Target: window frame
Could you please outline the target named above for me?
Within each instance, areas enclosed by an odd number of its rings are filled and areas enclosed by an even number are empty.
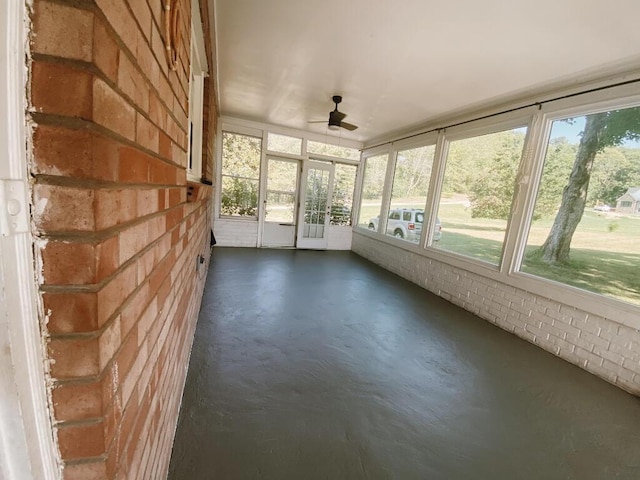
[[[355,211],[352,217],[352,229],[371,235],[378,235],[377,231],[371,231],[367,228],[359,225],[361,208],[362,194],[364,185],[366,165],[368,160],[373,157],[384,155],[388,155],[385,177],[385,183],[383,187],[381,208],[379,214],[378,231],[384,219],[385,225],[387,220],[387,213],[384,211],[388,188],[391,160],[391,144],[386,144],[362,152],[359,169],[354,200]],[[388,211],[388,199],[386,203]]]
[[[257,235],[258,241],[257,246],[261,246],[260,239],[262,238],[263,218],[266,178],[264,174],[268,155],[288,159],[300,160],[304,161],[314,158],[321,160],[352,165],[357,167],[354,196],[354,206],[358,198],[358,189],[360,185],[361,167],[361,160],[351,160],[317,154],[309,155],[306,149],[307,141],[312,140],[327,143],[333,143],[329,140],[335,140],[334,144],[346,146],[362,151],[362,143],[357,141],[334,137],[327,138],[323,135],[247,120],[224,116],[220,116],[218,123],[216,137],[221,140],[216,143],[214,171],[215,184],[213,205],[214,217],[226,222],[242,222],[253,224],[258,223]],[[258,205],[256,217],[249,217],[229,216],[221,214],[221,197],[222,169],[222,133],[238,134],[262,139],[259,188],[258,195]],[[302,154],[299,155],[267,151],[268,133],[302,138]]]
[[[504,272],[509,271],[511,254],[515,242],[513,225],[517,225],[518,220],[514,219],[517,205],[518,188],[527,156],[533,118],[532,114],[528,111],[524,116],[521,112],[517,115],[509,115],[504,118],[499,117],[490,121],[479,121],[477,125],[464,125],[443,131],[442,138],[443,146],[440,161],[440,170],[438,180],[438,193],[434,200],[431,213],[434,218],[438,217],[442,187],[446,170],[450,144],[454,142],[521,128],[527,128],[525,136],[522,153],[514,181],[514,191],[511,201],[510,213],[507,223],[500,258],[497,264],[443,249],[430,246],[428,248],[451,257],[461,258],[474,264],[493,271]]]
[[[613,85],[600,82],[595,90],[584,93],[570,89],[566,97],[538,104],[521,109],[500,113],[487,109],[456,118],[457,124],[453,127],[438,129],[438,124],[432,124],[431,128],[438,133],[432,178],[435,188],[430,187],[430,199],[439,198],[448,146],[443,139],[467,137],[483,131],[499,130],[498,126],[503,125],[520,117],[530,117],[520,168],[517,173],[513,204],[500,269],[492,268],[484,262],[434,249],[428,246],[420,247],[359,228],[354,229],[354,233],[374,239],[378,242],[394,246],[479,276],[489,281],[495,281],[576,309],[609,319],[619,324],[640,329],[640,309],[638,305],[518,271],[526,243],[542,171],[552,121],[559,119],[621,108],[640,106],[640,95],[635,84]],[[429,200],[425,212],[431,212],[433,205]],[[404,141],[395,141],[392,146],[399,148]],[[442,232],[446,235],[446,221]],[[366,145],[363,153],[370,152]]]
[[[583,95],[579,97],[565,99],[542,106],[536,118],[537,128],[536,136],[538,141],[534,148],[524,176],[530,180],[530,186],[522,192],[521,220],[518,231],[518,240],[507,274],[514,286],[565,304],[569,304],[581,309],[609,318],[614,317],[614,321],[640,329],[640,322],[633,323],[625,320],[631,312],[637,316],[640,306],[598,293],[582,289],[568,284],[520,271],[525,252],[534,209],[542,178],[551,129],[554,121],[613,110],[640,106],[640,94],[633,90],[634,85],[629,85]]]
[[[208,65],[204,40],[204,35],[199,8],[199,3],[194,1],[191,8],[190,70],[189,74],[188,123],[189,127],[187,149],[186,174],[188,180],[194,182],[202,182],[204,176],[202,160],[203,154],[204,124],[204,80],[208,75]]]
[[[390,210],[396,169],[398,153],[403,151],[432,146],[434,147],[434,155],[431,174],[429,181],[428,191],[423,210],[424,214],[429,213],[429,223],[423,223],[421,236],[417,244],[393,237],[386,234],[386,222],[388,222],[388,217],[385,221],[385,232],[381,233],[385,239],[390,241],[395,244],[399,244],[405,248],[422,250],[428,239],[432,238],[436,223],[435,216],[432,215],[433,195],[434,191],[437,187],[440,168],[439,162],[442,145],[439,144],[440,140],[440,136],[438,132],[429,132],[431,133],[422,134],[405,140],[392,143],[391,147],[393,151],[393,163],[391,170],[388,187],[389,188],[387,211]]]

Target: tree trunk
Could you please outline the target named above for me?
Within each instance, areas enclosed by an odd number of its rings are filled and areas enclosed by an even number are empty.
[[[569,181],[563,191],[562,202],[548,237],[540,249],[542,261],[549,264],[562,263],[569,261],[570,246],[575,231],[583,215],[591,172],[595,157],[600,149],[602,133],[607,124],[607,113],[600,113],[587,116],[585,126]]]

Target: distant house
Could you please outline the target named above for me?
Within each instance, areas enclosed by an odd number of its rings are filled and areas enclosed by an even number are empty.
[[[625,213],[629,214],[640,215],[640,187],[630,187],[626,193],[617,199],[616,211],[620,213]]]

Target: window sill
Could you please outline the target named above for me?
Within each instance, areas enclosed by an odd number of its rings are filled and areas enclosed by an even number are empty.
[[[194,202],[203,200],[212,197],[213,190],[213,186],[207,184],[200,181],[194,181],[187,179],[187,202]]]
[[[258,221],[258,217],[242,216],[235,216],[223,215],[219,215],[219,220],[241,221],[254,223]]]

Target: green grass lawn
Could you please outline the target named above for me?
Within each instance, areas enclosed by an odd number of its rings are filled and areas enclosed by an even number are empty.
[[[640,217],[619,216],[614,213],[586,211],[573,238],[569,263],[562,265],[550,266],[540,261],[534,253],[545,240],[553,223],[553,217],[532,222],[521,271],[640,305]],[[438,213],[443,228],[441,240],[433,245],[438,248],[498,265],[500,261],[507,222],[502,220],[472,218],[470,209],[462,203],[442,203]],[[378,215],[379,206],[364,206],[361,225]],[[408,201],[403,207],[421,208]]]
[[[380,202],[376,205],[369,202],[361,206],[358,224],[360,226],[367,227],[370,219],[378,216],[380,209]]]
[[[569,263],[562,265],[550,266],[542,262],[534,253],[545,240],[553,223],[553,218],[539,220],[532,223],[521,271],[632,303],[640,304],[640,277],[637,272],[640,264],[640,218],[586,211],[573,238]],[[443,236],[437,247],[497,264],[501,258],[502,246],[506,225],[506,221],[471,218],[470,210],[461,205],[442,204],[439,213],[443,226]]]

